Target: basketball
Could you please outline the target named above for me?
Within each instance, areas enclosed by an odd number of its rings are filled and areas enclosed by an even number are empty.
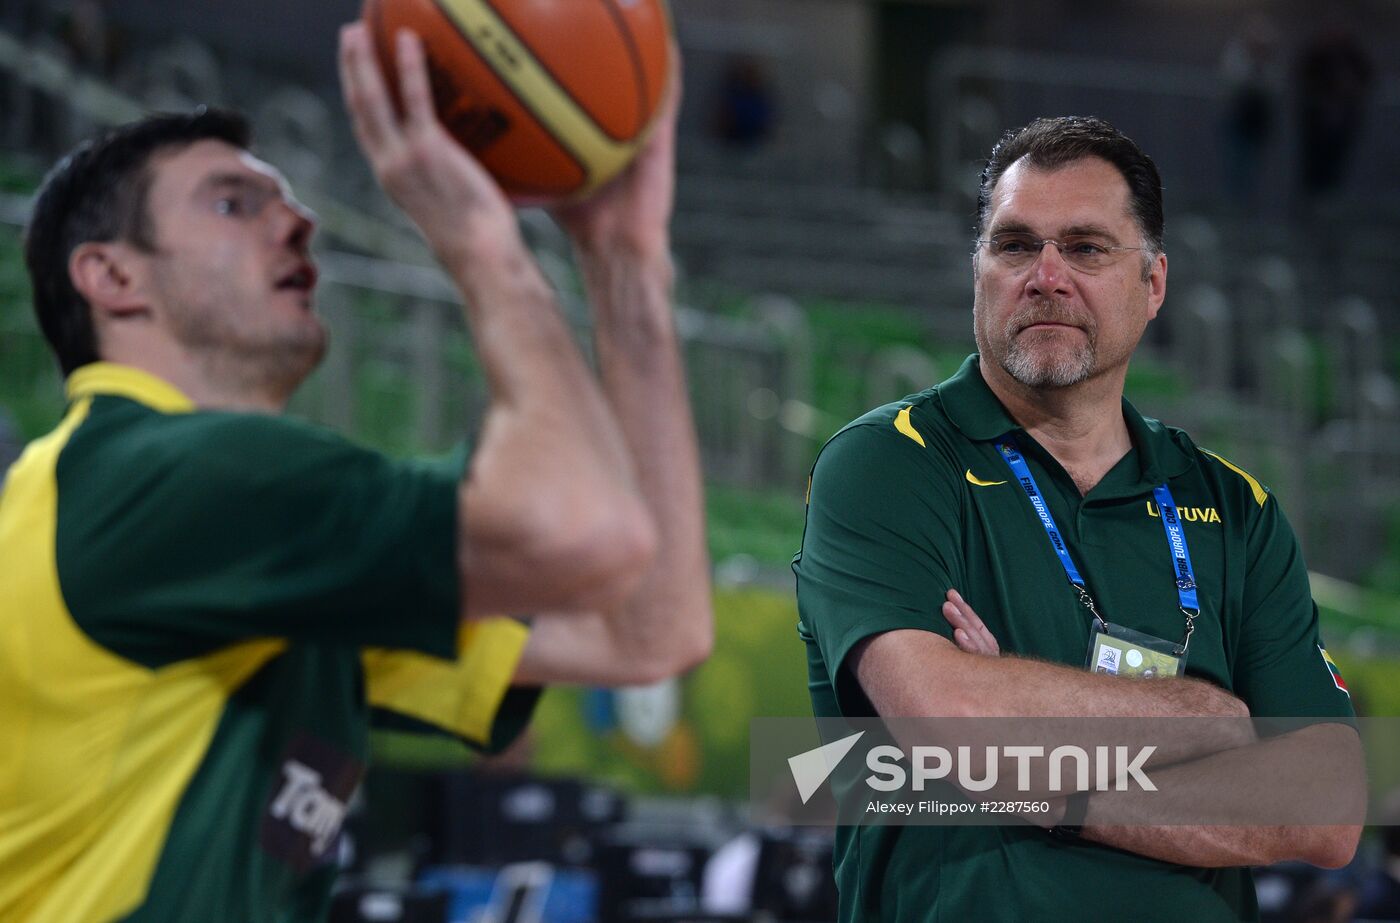
[[[484,164],[511,198],[519,204],[538,204],[584,197],[619,173],[630,161],[645,138],[662,99],[668,77],[670,22],[665,0],[367,0],[363,11],[386,74],[394,75],[394,36],[404,27],[417,33],[424,42],[436,108],[446,128]]]

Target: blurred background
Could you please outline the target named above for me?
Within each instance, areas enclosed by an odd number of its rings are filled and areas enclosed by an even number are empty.
[[[713,658],[686,678],[626,692],[551,689],[527,739],[503,756],[481,762],[451,742],[384,733],[341,853],[348,870],[336,920],[829,920],[832,910],[829,831],[773,828],[748,809],[748,717],[810,713],[788,562],[800,543],[804,477],[820,444],[850,417],[946,378],[972,349],[970,252],[977,171],[1000,132],[1042,114],[1105,116],[1152,154],[1165,178],[1170,294],[1129,375],[1129,398],[1260,477],[1278,495],[1303,541],[1328,642],[1364,714],[1400,715],[1400,263],[1400,5],[1388,2],[1137,0],[671,0],[687,71],[675,243],[680,269],[679,312],[707,475],[710,547],[715,565],[718,641]],[[333,333],[333,349],[294,409],[394,454],[443,452],[469,431],[484,402],[481,379],[448,282],[376,188],[350,137],[333,75],[336,27],[359,13],[356,0],[0,0],[0,468],[61,414],[61,382],[31,316],[19,242],[31,192],[52,160],[99,125],[202,102],[234,106],[254,116],[259,154],[280,166],[322,219],[320,307]],[[1376,829],[1353,867],[1333,876],[1287,867],[1260,876],[1265,920],[1400,919],[1400,838]],[[589,321],[563,238],[542,212],[523,213],[527,235],[583,337]]]

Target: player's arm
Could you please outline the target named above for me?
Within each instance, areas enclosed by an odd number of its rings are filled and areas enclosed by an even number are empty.
[[[341,32],[341,80],[357,138],[384,189],[417,226],[464,295],[466,320],[485,370],[491,397],[473,459],[460,484],[457,549],[465,615],[614,605],[634,588],[651,561],[656,542],[654,526],[635,485],[633,466],[609,406],[573,340],[551,290],[525,246],[512,208],[490,175],[443,129],[434,112],[421,43],[404,33],[397,40],[401,115],[389,95],[364,26],[356,23]]]
[[[647,144],[625,174],[588,201],[563,208],[555,214],[571,237],[593,311],[596,351],[602,385],[635,466],[640,491],[658,528],[657,556],[633,593],[606,613],[537,616],[517,672],[517,682],[581,682],[603,684],[647,684],[688,669],[709,655],[713,633],[699,454],[672,307],[672,270],[668,230],[673,198],[675,125],[679,104],[679,68],[675,69],[658,121]]]

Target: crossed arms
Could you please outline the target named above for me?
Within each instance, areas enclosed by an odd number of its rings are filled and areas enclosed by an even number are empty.
[[[1144,718],[1181,717],[1246,719],[1250,713],[1244,702],[1208,682],[1187,678],[1129,680],[1017,657],[1001,656],[997,643],[970,605],[951,590],[941,612],[954,629],[953,642],[926,630],[896,630],[868,637],[851,650],[850,668],[880,716]],[[1267,864],[1293,858],[1332,869],[1346,864],[1354,854],[1362,828],[1359,824],[1251,826],[1203,825],[1152,825],[1147,817],[1133,825],[1133,793],[1101,792],[1089,799],[1083,838],[1176,864],[1209,867]],[[1352,788],[1361,767],[1359,740],[1353,730],[1341,724],[1323,724],[1261,742],[1241,738],[1242,721],[1199,722],[1202,733],[1178,740],[1155,759],[1168,767],[1152,773],[1165,794],[1183,782],[1198,797],[1201,779],[1239,777],[1264,763],[1283,773],[1270,782],[1289,791],[1308,791],[1327,781]],[[1317,762],[1292,758],[1296,752],[1314,752],[1324,746],[1336,756],[1334,779],[1321,780],[1312,775]],[[1050,816],[1035,819],[1048,827],[1064,818],[1065,800],[1057,798]],[[1165,795],[1154,803],[1154,810],[1169,809]],[[1113,825],[1094,824],[1105,816],[1113,817]]]

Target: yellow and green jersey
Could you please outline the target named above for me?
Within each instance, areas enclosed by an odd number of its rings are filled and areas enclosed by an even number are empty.
[[[960,591],[1007,653],[1085,667],[1093,621],[1072,587],[1033,505],[996,446],[1011,433],[1070,553],[1106,620],[1176,644],[1184,635],[1184,616],[1154,488],[1168,483],[1190,548],[1201,610],[1190,643],[1186,674],[1211,681],[1241,697],[1256,717],[1353,718],[1349,697],[1325,658],[1303,557],[1276,499],[1247,472],[1197,447],[1185,433],[1141,416],[1125,399],[1122,406],[1133,449],[1085,496],[1067,472],[1011,418],[984,382],[975,355],[948,382],[861,416],[826,443],[813,468],[803,545],[795,561],[801,636],[806,643],[812,704],[818,717],[873,717],[875,712],[845,660],[861,639],[895,629],[921,629],[953,637],[939,609],[949,588]],[[836,869],[842,921],[1185,920],[1200,922],[1258,918],[1249,870],[1184,868],[1086,842],[1066,843],[1024,826],[842,826],[837,835]]]
[[[447,467],[391,460],[318,429],[274,416],[199,411],[171,385],[130,367],[96,362],[71,374],[67,415],[55,431],[32,444],[10,470],[0,493],[0,918],[10,923],[104,923],[108,921],[313,921],[324,916],[345,808],[364,770],[369,722],[378,717],[446,731],[480,747],[500,746],[524,724],[536,692],[509,687],[528,630],[511,619],[461,623],[456,558],[457,473]]]

